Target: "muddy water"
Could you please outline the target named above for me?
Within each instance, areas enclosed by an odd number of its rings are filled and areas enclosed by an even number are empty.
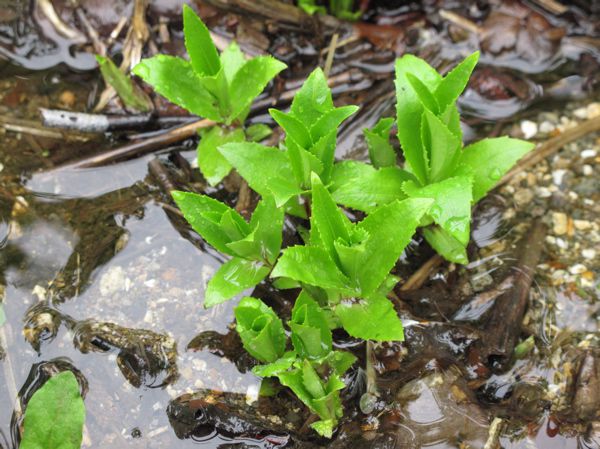
[[[217,337],[230,334],[233,302],[205,311],[201,306],[205,284],[224,258],[188,232],[164,205],[166,200],[147,171],[152,155],[100,168],[80,170],[54,169],[55,165],[115,144],[116,136],[53,136],[4,127],[0,153],[0,449],[17,447],[20,417],[18,408],[56,370],[73,369],[86,387],[87,419],[83,447],[180,447],[227,448],[323,447],[326,443],[280,432],[286,422],[251,416],[260,381],[247,372],[247,362],[234,341]],[[477,210],[469,267],[442,266],[423,289],[401,298],[409,305],[404,312],[409,348],[386,346],[377,348],[381,401],[372,415],[364,416],[356,409],[362,388],[360,369],[352,370],[346,401],[347,417],[331,447],[382,448],[412,447],[483,448],[494,433],[504,449],[600,448],[600,387],[598,263],[598,158],[600,144],[590,135],[488,198]],[[429,31],[402,46],[432,57],[435,62],[451,61],[477,41],[490,50],[484,64],[495,68],[491,75],[483,70],[463,99],[467,137],[499,132],[486,122],[504,118],[503,132],[521,136],[530,129],[512,114],[523,110],[538,129],[532,137],[540,142],[574,124],[593,114],[593,95],[566,104],[557,81],[576,75],[573,92],[587,80],[570,66],[585,46],[579,39],[557,45],[559,33],[548,31],[547,43],[536,41],[534,26],[518,38],[518,51],[491,39],[492,33],[455,41],[447,39],[461,34],[449,28],[439,35]],[[82,72],[92,67],[89,52],[74,51],[35,17],[23,16],[25,3],[8,4],[3,33],[13,38],[1,48],[6,59],[0,87],[1,112],[5,117],[33,119],[40,105],[85,110],[99,82],[96,72]],[[496,359],[478,358],[495,289],[517,271],[518,250],[535,218],[549,227],[518,343],[533,335],[534,343],[522,357],[495,369]],[[336,70],[355,69],[366,75],[354,89],[343,86],[334,92],[363,106],[358,118],[340,134],[339,157],[365,157],[360,131],[381,116],[394,114],[390,79],[396,48],[379,49],[360,41],[338,51]],[[389,7],[375,4],[370,23],[403,27],[422,19],[425,12],[414,6]],[[172,422],[171,400],[191,395],[203,404],[192,425],[183,412]],[[416,240],[398,268],[404,277],[431,254]],[[489,31],[518,19],[536,21],[518,9],[485,18]],[[313,44],[295,36],[295,56],[309,62]],[[217,408],[203,405],[210,391],[224,392]],[[293,402],[285,419],[295,423],[302,415],[302,408]],[[354,341],[340,341],[360,355],[364,349]],[[182,156],[192,162],[195,152],[182,145]],[[276,416],[277,406],[267,403],[267,418]],[[528,42],[540,51],[532,54],[523,46]],[[200,345],[197,335],[217,343]],[[558,106],[537,101],[562,99]],[[34,30],[40,26],[45,30],[44,39]],[[272,45],[286,48],[286,38]],[[581,24],[576,33],[592,32]],[[26,17],[16,28],[16,17]],[[166,153],[159,156],[168,166]]]

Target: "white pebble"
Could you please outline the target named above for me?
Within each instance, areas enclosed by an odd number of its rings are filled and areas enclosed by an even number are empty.
[[[596,256],[596,250],[592,249],[586,249],[582,250],[582,256],[586,259],[593,260]]]
[[[561,249],[566,249],[568,248],[568,244],[564,239],[558,238],[556,240],[556,245]]]
[[[552,172],[553,183],[558,186],[562,184],[564,176],[567,172],[567,170],[561,169],[557,169]]]
[[[593,173],[593,168],[591,165],[587,164],[584,164],[582,168],[583,174],[586,176],[591,176]]]
[[[555,130],[555,125],[549,121],[544,121],[540,124],[539,128],[539,132],[547,134]]]
[[[585,265],[581,264],[578,264],[574,265],[569,268],[569,272],[572,274],[581,274],[587,271],[587,267]]]
[[[521,122],[521,130],[523,134],[525,139],[529,139],[535,136],[538,132],[538,127],[536,123],[532,121],[528,120],[525,120]]]
[[[573,111],[573,115],[578,118],[581,119],[586,119],[588,116],[588,112],[587,107],[583,107],[576,109]]]
[[[597,154],[597,151],[593,149],[588,149],[581,151],[581,153],[580,154],[582,159],[595,158]]]

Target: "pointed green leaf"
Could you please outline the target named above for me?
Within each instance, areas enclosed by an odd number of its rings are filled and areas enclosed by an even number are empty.
[[[131,71],[152,86],[156,92],[163,96],[173,103],[180,106],[194,114],[216,121],[222,120],[215,97],[202,87],[199,78],[188,61],[175,57],[164,55],[157,55],[148,59],[144,59]]]
[[[331,189],[333,199],[339,204],[361,211],[370,212],[381,206],[406,197],[401,187],[405,181],[415,179],[413,175],[397,167],[385,167],[378,170],[372,166],[358,161],[344,161],[334,165]]]
[[[421,80],[411,73],[407,73],[406,76],[411,86],[416,93],[423,106],[428,110],[434,113],[434,114],[438,114],[439,110],[439,106],[436,99],[432,93],[428,88]]]
[[[334,428],[337,424],[335,420],[329,419],[327,420],[320,420],[313,423],[309,426],[318,434],[323,437],[328,438],[332,438]]]
[[[229,122],[238,119],[242,121],[247,113],[249,107],[253,101],[265,88],[270,81],[280,72],[287,67],[285,64],[270,56],[259,56],[248,61],[238,70],[230,84],[229,96],[232,103],[232,111],[229,117]]]
[[[138,88],[128,76],[120,71],[118,67],[110,59],[96,54],[96,59],[99,65],[101,73],[107,86],[112,86],[126,106],[142,112],[146,112],[152,109],[152,103],[146,94]]]
[[[337,255],[334,246],[334,242],[339,238],[349,242],[350,238],[349,231],[351,225],[350,221],[338,207],[327,190],[322,183],[318,175],[312,173],[312,202],[311,229],[311,233],[316,231],[319,237],[319,241],[327,251],[332,258],[337,261]]]
[[[231,142],[244,142],[244,133],[240,128],[232,129],[224,128],[217,126],[211,128],[208,132],[204,132],[197,148],[198,165],[202,173],[212,187],[217,184],[230,172],[232,167],[217,149],[221,145]]]
[[[217,50],[213,42],[208,29],[202,21],[189,6],[184,4],[183,9],[183,14],[185,45],[187,50],[193,67],[198,75],[205,75],[209,76],[216,75],[221,66]]]
[[[396,154],[390,143],[390,135],[391,129],[394,123],[394,119],[390,117],[386,118],[381,118],[371,130],[365,128],[363,131],[368,145],[369,155],[371,162],[375,168],[378,168],[396,165]]]
[[[456,165],[461,144],[457,136],[452,133],[444,123],[429,110],[425,110],[422,123],[423,125],[423,133],[422,140],[426,148],[429,155],[429,169],[428,178],[429,182],[439,181],[452,175]]]
[[[268,196],[272,194],[275,198],[278,208],[293,196],[302,193],[302,189],[296,182],[289,159],[286,153],[276,148],[268,147],[255,143],[243,142],[226,144],[217,149],[225,158],[240,174],[248,183],[251,188],[263,196]]]
[[[468,263],[468,259],[465,246],[463,245],[439,226],[429,226],[422,229],[424,237],[434,250],[448,261],[464,265]]]
[[[252,373],[259,377],[266,378],[275,376],[282,372],[286,371],[291,368],[294,363],[297,359],[296,353],[292,351],[287,351],[282,357],[271,363],[266,365],[260,365],[256,366],[252,369]]]
[[[507,137],[499,137],[482,140],[470,145],[463,150],[459,162],[459,170],[460,174],[473,174],[473,202],[477,202],[500,181],[504,174],[522,157],[535,147],[533,143]]]
[[[290,114],[286,114],[276,109],[269,109],[269,113],[285,132],[287,137],[293,139],[302,149],[308,149],[311,147],[312,143],[310,132],[302,122]]]
[[[244,297],[234,310],[237,323],[237,329],[245,349],[254,357],[258,360],[267,363],[273,363],[279,359],[284,355],[286,343],[286,337],[282,322],[274,311],[260,300],[252,297]]]
[[[359,272],[358,283],[362,297],[371,295],[384,281],[406,246],[410,241],[421,218],[430,208],[433,200],[425,199],[408,199],[401,201],[395,201],[377,209],[361,222],[357,224],[357,229],[363,230],[369,236],[365,242],[365,250],[361,257],[361,262],[364,268]]]
[[[269,196],[265,196],[258,204],[251,218],[250,226],[253,230],[256,240],[259,244],[260,254],[262,258],[273,264],[279,255],[282,242],[282,234],[284,214],[283,208],[278,208],[273,198]]]
[[[330,133],[322,137],[314,144],[310,150],[319,160],[322,164],[323,167],[322,172],[317,172],[324,182],[329,182],[334,163],[337,135],[337,129],[333,129]]]
[[[241,293],[245,290],[254,287],[264,279],[269,273],[269,268],[258,262],[234,257],[220,267],[208,283],[205,294],[204,306],[208,308],[226,301]]]
[[[246,128],[246,136],[248,141],[253,142],[260,142],[270,136],[273,132],[271,128],[267,125],[262,123],[256,123]]]
[[[221,53],[220,58],[221,64],[224,71],[224,75],[226,79],[229,84],[234,80],[235,75],[238,71],[244,64],[246,60],[243,53],[238,45],[235,41],[232,41],[226,49]]]
[[[242,229],[248,225],[241,216],[227,205],[205,195],[199,195],[194,193],[178,191],[174,191],[172,195],[179,208],[180,208],[185,218],[194,230],[199,234],[212,246],[223,253],[233,255],[231,250],[225,245],[232,240],[222,228],[220,224],[222,217],[226,212],[230,213],[232,217]]]
[[[316,68],[309,76],[293,99],[290,111],[293,115],[304,123],[308,129],[324,114],[333,109],[333,103],[330,89],[322,69]]]
[[[23,425],[23,437],[19,447],[23,449],[77,449],[81,447],[83,429],[85,418],[85,407],[80,392],[79,384],[73,373],[68,370],[55,375],[46,381],[33,395],[27,405]]]
[[[310,188],[310,176],[312,172],[321,173],[323,172],[323,164],[315,155],[304,149],[291,138],[286,139],[287,153],[294,172],[297,183],[305,188]]]
[[[460,120],[460,115],[457,108],[456,104],[450,104],[447,108],[439,117],[440,119],[457,138],[462,147],[463,136],[462,135],[462,130]]]
[[[356,112],[359,108],[353,105],[348,105],[330,110],[321,116],[310,128],[310,134],[314,143],[334,130],[337,130],[341,123]]]
[[[296,300],[289,325],[292,332],[291,338],[296,352],[302,358],[316,359],[328,355],[332,349],[332,336],[325,314],[317,302],[313,299],[303,290]]]
[[[465,88],[468,82],[472,72],[479,59],[479,52],[475,52],[466,58],[445,76],[443,80],[440,82],[435,91],[435,96],[439,104],[441,112],[445,110],[445,109],[456,101]]]
[[[285,277],[311,285],[324,288],[345,289],[349,286],[349,281],[336,265],[325,249],[317,247],[297,246],[285,248],[271,274],[272,278]]]
[[[413,182],[405,182],[404,189],[407,195],[412,198],[430,198],[435,201],[428,213],[433,219],[437,223],[464,246],[466,246],[470,237],[470,230],[472,195],[472,178],[464,176],[457,176],[440,182],[428,185],[422,188],[417,187]]]
[[[404,337],[402,324],[391,302],[386,297],[375,294],[366,299],[354,300],[344,300],[335,307],[334,311],[341,321],[343,327],[351,336],[367,340],[384,341],[403,341]]]
[[[395,82],[397,99],[397,117],[398,135],[405,158],[411,170],[422,184],[426,183],[426,168],[420,134],[422,113],[424,108],[422,103],[407,77],[409,73],[417,78],[431,91],[435,91],[442,78],[427,62],[412,55],[406,55],[398,59],[395,66],[396,76]]]

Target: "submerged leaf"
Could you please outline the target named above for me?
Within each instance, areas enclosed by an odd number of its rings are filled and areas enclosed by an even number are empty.
[[[46,381],[42,387],[35,392],[29,401],[26,408],[23,426],[24,433],[19,448],[24,449],[79,449],[81,445],[83,429],[85,418],[85,407],[80,392],[79,384],[73,373],[68,370],[55,375]]]

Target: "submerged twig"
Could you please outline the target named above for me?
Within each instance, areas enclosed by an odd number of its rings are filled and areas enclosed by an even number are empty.
[[[400,287],[400,291],[412,290],[420,288],[428,278],[432,271],[442,263],[444,259],[440,255],[436,254],[428,260],[408,278],[406,282]]]
[[[338,33],[334,33],[331,39],[330,45],[329,45],[326,59],[325,61],[323,70],[326,77],[329,77],[333,62],[333,60],[337,46],[338,37],[339,37]]]
[[[138,142],[131,143],[101,154],[85,158],[75,162],[57,167],[57,169],[76,169],[96,167],[132,157],[139,156],[181,141],[195,135],[199,129],[210,127],[215,125],[214,121],[206,119],[201,119],[186,125],[172,129],[168,133]]]
[[[143,115],[116,115],[92,114],[52,109],[40,108],[42,123],[45,127],[75,130],[83,132],[90,132],[101,133],[109,131],[140,128],[152,124],[178,124],[191,119],[190,117],[157,117],[149,114]]]
[[[496,362],[502,363],[510,360],[519,337],[523,319],[525,313],[536,267],[540,259],[545,240],[546,226],[540,221],[535,221],[530,231],[522,240],[520,258],[512,274],[508,275],[512,277],[512,286],[494,300],[495,302],[490,311],[489,319],[485,327],[485,336],[482,342],[484,346],[483,351],[488,357],[493,357]]]

